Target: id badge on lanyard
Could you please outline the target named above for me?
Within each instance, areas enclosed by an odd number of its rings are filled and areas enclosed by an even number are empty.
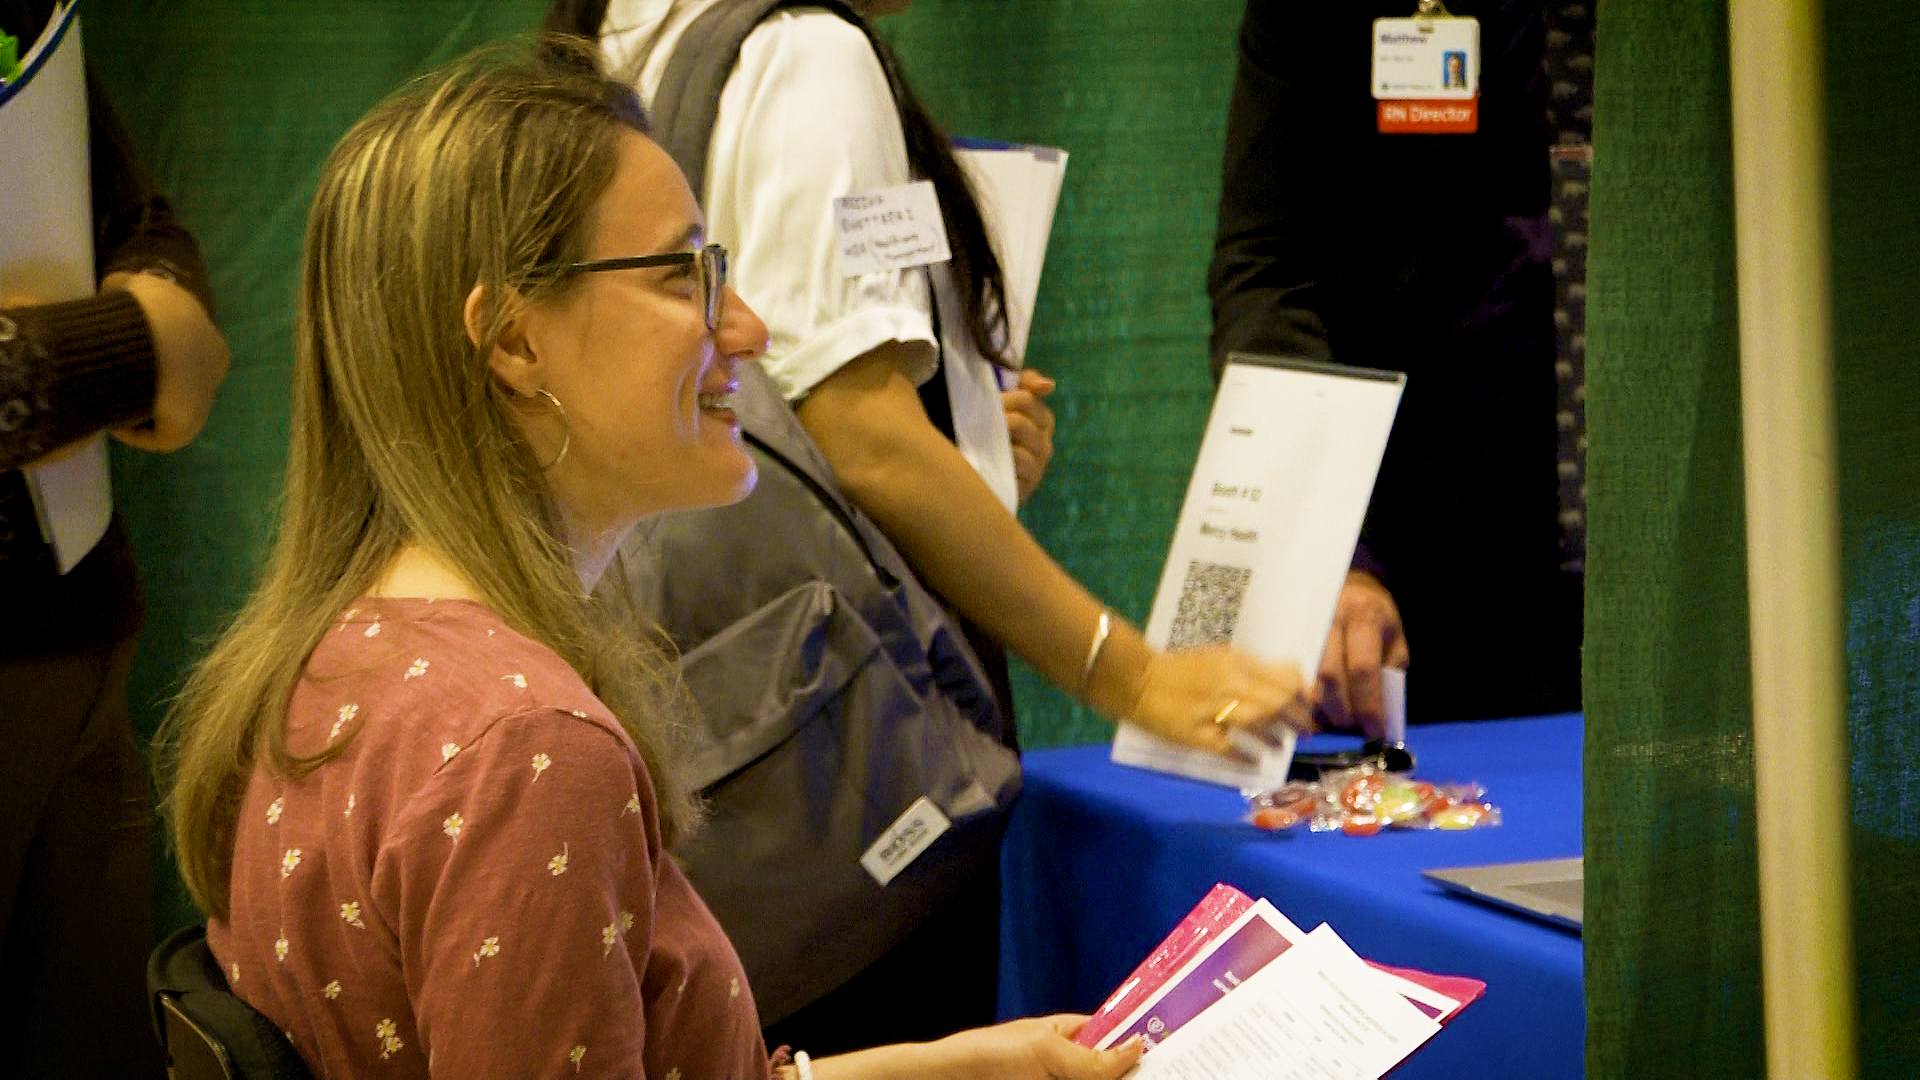
[[[1439,0],[1420,0],[1414,18],[1382,18],[1374,21],[1370,88],[1376,101],[1378,131],[1387,134],[1470,134],[1478,130],[1480,40],[1478,19],[1451,16]]]

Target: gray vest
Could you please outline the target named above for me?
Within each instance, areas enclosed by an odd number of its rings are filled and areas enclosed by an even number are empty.
[[[681,652],[681,671],[704,719],[694,736],[690,778],[708,802],[709,821],[675,854],[742,957],[764,1024],[776,1022],[831,991],[874,962],[996,860],[1008,810],[1020,787],[1018,757],[998,740],[1001,718],[988,677],[952,613],[923,587],[890,542],[840,491],[827,462],[759,366],[745,364],[734,405],[759,477],[752,494],[734,506],[661,515],[634,529],[598,591],[603,601],[657,623]],[[831,0],[723,0],[690,24],[671,57],[653,111],[657,141],[676,159],[698,193],[704,190],[708,144],[722,89],[752,28],[781,6],[826,8],[866,29],[854,12]],[[883,887],[860,865],[860,858],[923,796],[954,825]]]

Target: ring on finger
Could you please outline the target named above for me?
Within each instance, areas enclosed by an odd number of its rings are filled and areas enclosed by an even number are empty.
[[[1232,699],[1212,717],[1212,723],[1217,726],[1223,727],[1227,725],[1229,719],[1241,704],[1240,699]]]

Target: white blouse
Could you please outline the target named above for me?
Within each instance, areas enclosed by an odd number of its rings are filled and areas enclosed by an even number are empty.
[[[702,202],[710,238],[730,251],[733,286],[769,327],[770,344],[762,363],[789,402],[799,400],[842,365],[889,341],[923,345],[909,374],[918,386],[937,371],[929,280],[939,298],[948,385],[959,449],[1011,511],[1018,505],[1011,449],[995,368],[972,348],[945,265],[847,276],[840,271],[833,209],[834,199],[910,182],[904,137],[884,70],[863,32],[830,11],[799,9],[777,12],[749,34],[719,102]],[[715,0],[611,0],[601,41],[610,69],[634,79],[643,101],[650,105],[681,32]],[[637,54],[658,36],[645,58]]]

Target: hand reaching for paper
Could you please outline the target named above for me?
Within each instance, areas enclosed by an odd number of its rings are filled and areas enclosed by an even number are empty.
[[[1055,381],[1031,369],[1019,371],[1017,387],[1002,393],[1012,451],[1020,504],[1024,504],[1038,487],[1050,461],[1053,451],[1054,415],[1044,400],[1055,388]]]
[[[1304,679],[1296,664],[1268,662],[1221,644],[1187,650],[1154,652],[1142,677],[1135,705],[1127,719],[1150,732],[1179,743],[1223,754],[1233,753],[1229,728],[1258,733],[1279,724],[1304,732],[1313,729],[1311,707]]]
[[[1347,575],[1322,655],[1314,696],[1315,716],[1329,728],[1360,730],[1369,739],[1382,737],[1386,723],[1381,671],[1382,667],[1406,668],[1410,656],[1397,606],[1391,594],[1380,581],[1364,571],[1352,570]]]

